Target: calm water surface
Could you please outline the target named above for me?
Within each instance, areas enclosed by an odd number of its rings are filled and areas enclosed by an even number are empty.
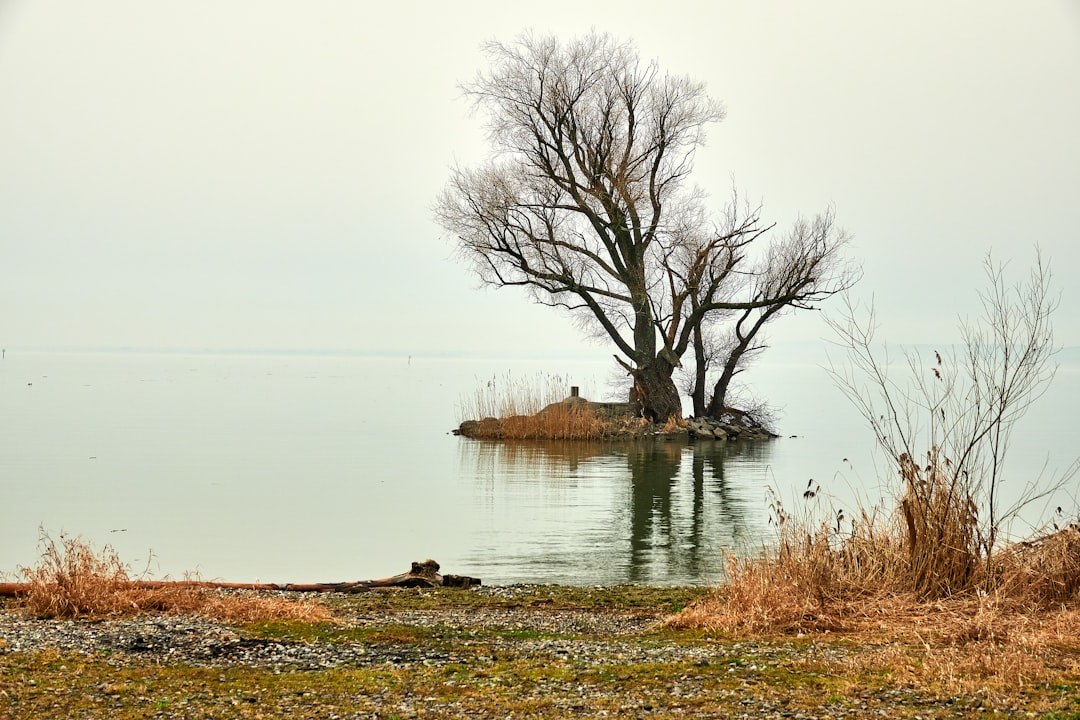
[[[662,442],[559,444],[477,442],[452,436],[463,399],[492,376],[564,373],[590,398],[604,396],[608,363],[416,357],[127,353],[9,353],[0,363],[0,574],[35,562],[39,531],[80,535],[98,546],[110,544],[137,570],[158,577],[198,573],[202,578],[276,582],[341,581],[385,576],[404,570],[413,559],[436,558],[446,571],[483,577],[486,582],[639,583],[710,583],[721,578],[724,548],[755,549],[769,539],[767,487],[796,499],[812,478],[846,503],[879,490],[871,438],[813,358],[774,362],[755,370],[757,391],[782,406],[781,439],[770,443],[685,445]],[[1048,459],[1053,468],[1071,460],[1071,409],[1080,377],[1069,365],[1029,419],[1039,431],[1019,437],[1012,461],[1028,476]]]

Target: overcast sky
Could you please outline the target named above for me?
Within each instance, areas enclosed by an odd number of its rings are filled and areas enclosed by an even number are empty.
[[[453,163],[478,164],[485,156],[482,128],[458,90],[485,62],[478,46],[487,39],[509,41],[526,29],[568,37],[595,29],[633,40],[644,57],[702,80],[728,111],[699,156],[693,180],[722,204],[733,184],[782,227],[833,205],[839,222],[855,237],[849,252],[866,270],[856,296],[875,299],[884,336],[894,343],[954,340],[957,314],[973,311],[986,251],[1025,272],[1037,243],[1051,259],[1062,298],[1056,324],[1061,344],[1080,345],[1080,88],[1080,3],[1075,0],[966,0],[870,3],[863,0],[666,2],[462,2],[366,3],[355,1],[0,0],[0,347],[77,347],[251,348],[609,354],[584,340],[565,317],[531,304],[520,290],[481,290],[433,220],[432,207]],[[775,326],[773,344],[814,340],[823,334],[817,319],[794,316]]]

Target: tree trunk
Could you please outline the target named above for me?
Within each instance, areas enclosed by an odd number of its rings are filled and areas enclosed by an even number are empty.
[[[717,419],[724,413],[726,406],[726,396],[733,378],[740,370],[740,366],[746,353],[758,351],[765,348],[763,344],[753,345],[754,338],[771,317],[785,306],[779,305],[774,305],[761,312],[754,321],[749,330],[744,332],[742,328],[743,322],[750,317],[750,310],[746,311],[735,327],[735,337],[738,341],[734,346],[725,362],[721,375],[714,387],[713,395],[706,410],[706,416]]]
[[[654,422],[662,422],[672,417],[681,417],[681,398],[672,378],[673,366],[662,358],[658,357],[648,364],[633,371],[634,385],[630,394],[630,401],[636,404],[641,415]]]
[[[726,360],[723,371],[714,387],[713,395],[704,414],[708,417],[719,420],[726,407],[726,395],[732,380],[737,371],[739,362],[745,349],[744,345],[740,343]]]
[[[695,380],[692,393],[693,417],[701,417],[706,414],[705,391],[707,368],[707,360],[705,356],[705,349],[700,324],[694,328],[693,343],[695,358]]]

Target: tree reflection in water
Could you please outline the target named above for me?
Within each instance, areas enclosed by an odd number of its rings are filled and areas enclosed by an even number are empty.
[[[725,550],[756,550],[764,539],[765,488],[773,443],[669,442],[661,439],[615,442],[463,442],[461,447],[462,473],[474,478],[487,524],[500,527],[482,540],[485,553],[505,554],[505,558],[489,558],[497,578],[516,563],[515,573],[535,580],[577,583],[710,583],[722,578]]]

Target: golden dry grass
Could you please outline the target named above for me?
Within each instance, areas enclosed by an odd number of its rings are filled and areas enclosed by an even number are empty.
[[[79,537],[62,537],[59,544],[47,535],[43,535],[41,553],[37,566],[19,569],[19,574],[30,588],[22,602],[30,613],[41,618],[104,617],[130,615],[147,612],[198,615],[231,622],[248,622],[293,619],[309,621],[323,621],[331,619],[331,613],[325,606],[313,600],[298,601],[286,598],[262,596],[251,593],[224,593],[193,583],[164,584],[159,587],[149,587],[130,577],[128,568],[110,546],[96,551]]]
[[[1080,668],[1080,525],[1074,524],[1031,540],[1007,545],[988,556],[976,537],[977,516],[964,494],[944,492],[949,486],[923,482],[897,500],[892,513],[863,513],[845,525],[843,516],[792,518],[775,498],[771,507],[778,534],[776,546],[751,557],[728,556],[728,583],[713,594],[666,621],[669,626],[744,636],[824,635],[849,637],[862,645],[881,645],[876,652],[859,654],[858,663],[969,692],[979,683],[1015,686],[1059,675],[1062,661]]]
[[[984,596],[931,603],[907,604],[896,602],[894,608],[873,608],[854,631],[853,637],[873,637],[874,650],[851,661],[865,668],[888,668],[895,674],[914,683],[936,683],[955,693],[977,692],[986,688],[1015,688],[1062,678],[1062,669],[1075,676],[1080,667],[1080,612],[1075,608],[1023,608],[1003,599]]]
[[[633,432],[648,423],[639,418],[600,418],[585,401],[563,402],[570,394],[570,381],[559,375],[539,374],[531,378],[516,378],[508,374],[502,378],[493,378],[477,389],[474,395],[462,402],[463,430],[469,424],[469,436],[484,439],[513,440],[594,440]],[[468,421],[478,419],[475,423]]]
[[[954,612],[979,608],[972,621],[987,617],[986,612],[1027,614],[1067,609],[1080,603],[1080,529],[1074,525],[1037,540],[1008,546],[995,557],[993,576],[982,574],[978,583],[969,584],[952,594],[926,596],[908,573],[924,572],[900,540],[868,533],[854,534],[838,544],[825,526],[814,532],[782,530],[783,540],[777,550],[748,558],[730,556],[727,564],[729,583],[719,590],[717,598],[688,609],[674,624],[742,632],[790,633],[840,630],[859,623],[860,618],[891,614],[907,614],[920,607],[949,607]]]
[[[1005,596],[1019,598],[1040,606],[1055,606],[1061,603],[1080,600],[1080,524],[1075,523],[1063,528],[1055,528],[1053,532],[1038,538],[1010,545],[998,556],[996,561],[1001,570],[1000,582]]]
[[[1080,669],[1080,523],[1057,529],[1042,536],[989,551],[971,495],[946,480],[932,460],[925,468],[901,465],[906,488],[889,512],[862,512],[851,521],[818,507],[800,518],[791,516],[774,496],[770,509],[777,532],[777,545],[751,557],[728,556],[728,584],[667,621],[670,627],[703,629],[724,634],[761,636],[824,635],[845,637],[873,650],[853,656],[854,670],[887,673],[914,683],[933,683],[961,693],[997,687],[1019,687]],[[812,500],[820,489],[813,487],[803,496]]]
[[[888,512],[863,510],[851,520],[815,504],[801,517],[793,517],[774,494],[770,507],[771,519],[777,530],[777,545],[751,557],[728,557],[724,606],[712,606],[712,614],[695,610],[698,623],[741,630],[783,632],[833,629],[872,606],[891,606],[897,598],[904,605],[972,597],[993,598],[995,606],[1005,610],[1058,608],[1080,601],[1080,524],[1076,523],[1027,541],[994,548],[988,544],[971,494],[947,479],[933,458],[924,469],[907,462],[901,466],[905,490]],[[813,486],[803,496],[811,500],[821,491]]]
[[[1025,605],[1003,595],[974,595],[927,602],[914,596],[882,593],[818,604],[766,580],[760,571],[751,576],[741,575],[737,583],[717,589],[712,596],[667,619],[664,624],[669,628],[705,630],[731,637],[765,639],[777,637],[819,638],[859,647],[845,659],[847,673],[872,676],[885,673],[901,684],[935,686],[954,694],[976,693],[1029,686],[1035,683],[1059,681],[1062,676],[1080,676],[1080,609],[1075,602],[1052,607]]]
[[[535,415],[514,415],[500,419],[502,439],[520,440],[537,439],[566,440],[586,440],[602,438],[609,434],[606,424],[586,405],[553,404]]]
[[[508,418],[518,416],[535,415],[548,405],[560,401],[570,395],[571,384],[568,379],[556,374],[537,374],[531,377],[523,378],[508,373],[502,377],[493,377],[477,388],[472,396],[464,399],[461,404],[462,420],[489,418]]]

